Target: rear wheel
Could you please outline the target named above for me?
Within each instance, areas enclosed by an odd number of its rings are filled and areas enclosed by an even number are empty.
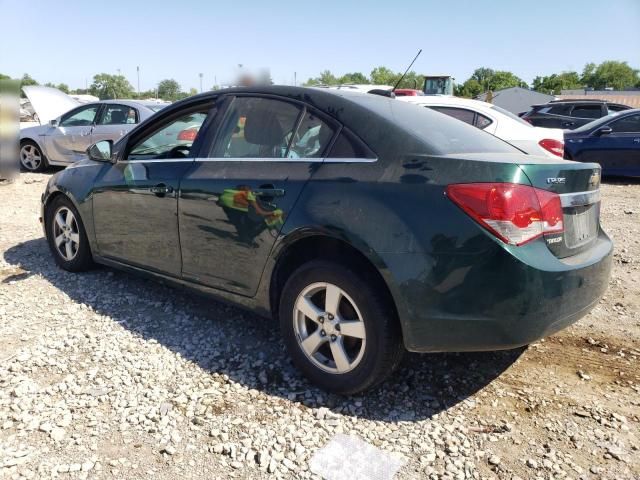
[[[304,265],[294,272],[285,285],[281,299],[279,313],[282,334],[295,365],[314,383],[326,390],[342,394],[353,394],[373,387],[390,375],[400,362],[403,351],[399,326],[394,311],[378,290],[348,268],[327,261],[314,261]]]
[[[62,268],[69,271],[76,272],[88,270],[93,264],[90,248],[84,227],[81,218],[73,204],[69,199],[63,196],[59,196],[52,200],[46,211],[46,236],[51,251],[57,264]]]
[[[21,142],[19,155],[22,168],[31,172],[38,172],[44,170],[47,166],[47,160],[40,148],[33,140],[29,140]]]

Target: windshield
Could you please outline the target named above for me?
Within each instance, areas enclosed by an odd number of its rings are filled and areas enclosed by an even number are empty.
[[[169,104],[154,104],[152,105],[147,105],[148,108],[154,112],[156,112],[166,107]]]
[[[533,125],[527,122],[521,118],[509,111],[495,105],[491,105],[491,108],[505,115],[521,124],[525,125],[529,127],[533,128]]]

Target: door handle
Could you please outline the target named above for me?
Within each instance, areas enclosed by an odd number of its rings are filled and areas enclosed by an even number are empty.
[[[149,188],[150,192],[160,197],[164,197],[165,194],[171,193],[174,191],[173,187],[167,185],[161,184]]]
[[[277,197],[282,197],[286,194],[284,189],[275,188],[272,186],[263,186],[252,190],[255,196],[260,197],[270,198]]]

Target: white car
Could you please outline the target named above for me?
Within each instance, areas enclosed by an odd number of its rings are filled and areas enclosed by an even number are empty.
[[[443,95],[427,95],[423,96],[408,96],[396,98],[397,100],[415,104],[419,106],[430,108],[458,119],[483,130],[513,145],[528,154],[537,155],[544,155],[556,158],[564,156],[564,139],[563,130],[559,129],[543,128],[533,126],[512,113],[497,106],[481,101]]]

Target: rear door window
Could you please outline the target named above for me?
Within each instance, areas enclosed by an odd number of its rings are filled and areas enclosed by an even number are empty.
[[[602,117],[602,109],[601,105],[597,104],[598,105],[576,105],[573,109],[571,113],[571,117],[582,118],[589,118],[596,119]]]
[[[293,139],[302,109],[292,103],[269,98],[253,97],[236,97],[229,107],[219,131],[220,132],[213,148],[212,157],[217,158],[289,158],[290,152],[293,157],[299,155],[299,150],[289,150],[292,142],[301,150],[305,149],[307,142],[311,145],[313,133],[304,138]],[[318,126],[310,118],[306,124],[312,128]]]
[[[487,127],[492,123],[491,119],[481,114],[476,112],[476,117],[474,125],[479,128],[483,129]]]
[[[475,112],[465,109],[452,107],[448,107],[434,106],[432,109],[441,113],[443,113],[471,125],[474,125]]]
[[[103,110],[97,123],[99,125],[111,125],[134,124],[138,123],[138,116],[136,110],[132,107],[124,105],[114,104],[107,104]]]

